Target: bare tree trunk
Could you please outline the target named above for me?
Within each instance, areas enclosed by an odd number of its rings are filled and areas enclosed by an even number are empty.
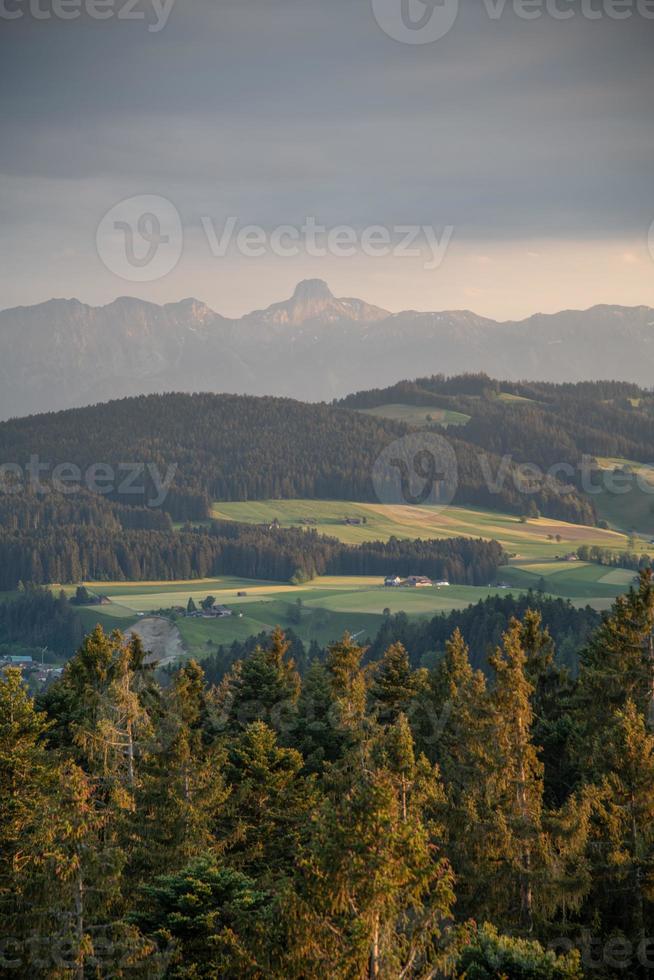
[[[378,980],[379,976],[379,918],[377,915],[374,922],[372,945],[370,954],[368,975],[370,980]]]
[[[526,842],[522,855],[522,862],[523,870],[521,874],[520,891],[520,914],[521,920],[531,931],[533,924],[533,896],[531,884],[531,848]],[[520,814],[526,822],[527,816],[527,801],[524,759],[521,756],[519,766],[519,778],[517,792],[517,798]]]
[[[134,788],[134,748],[132,726],[131,720],[127,720],[127,743],[128,765],[128,783],[131,791],[133,792]]]
[[[650,632],[648,643],[649,686],[647,718],[647,724],[650,730],[654,730],[654,633]]]
[[[76,960],[75,975],[78,980],[84,980],[84,961],[85,955],[83,951],[84,939],[84,886],[82,878],[81,868],[78,868],[75,881],[75,931],[78,947]]]

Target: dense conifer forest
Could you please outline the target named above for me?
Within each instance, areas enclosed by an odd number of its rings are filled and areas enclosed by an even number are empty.
[[[18,580],[72,582],[84,579],[167,579],[225,573],[285,580],[326,567],[346,571],[391,572],[369,551],[342,551],[340,559],[327,564],[322,553],[334,547],[305,538],[300,549],[294,541],[278,536],[274,559],[263,534],[241,527],[236,543],[224,527],[183,528],[174,532],[172,522],[209,523],[211,501],[301,497],[367,501],[375,499],[371,476],[376,457],[390,442],[410,432],[406,426],[345,409],[280,399],[206,395],[162,395],[128,399],[90,408],[12,421],[0,424],[0,589],[13,589]],[[510,463],[498,488],[489,489],[488,474],[500,472],[500,456],[510,448],[516,461],[527,459],[547,465],[560,461],[576,465],[584,452],[624,453],[643,459],[654,428],[647,398],[631,385],[506,386],[534,400],[517,412],[491,396],[500,386],[483,376],[449,380],[435,379],[398,386],[398,391],[372,392],[348,399],[348,406],[373,404],[389,397],[428,399],[472,414],[470,423],[448,436],[458,460],[458,487],[454,502],[522,514],[526,501],[517,472]],[[595,524],[593,501],[550,475],[541,477],[530,488],[529,505],[543,515],[579,523]],[[490,578],[485,569],[468,567],[445,570],[453,581],[477,583]],[[89,489],[88,473],[98,482],[108,467],[114,478]],[[637,392],[643,407],[630,408]],[[71,484],[71,466],[82,478]],[[30,477],[30,461],[40,468]]]
[[[52,479],[56,465],[73,464],[84,474],[99,464],[110,466],[117,479],[110,483],[103,482],[100,503],[110,507],[112,521],[125,522],[124,510],[111,507],[112,502],[132,507],[155,502],[177,522],[207,519],[212,501],[306,498],[363,501],[376,500],[372,479],[375,460],[388,445],[409,432],[405,425],[326,405],[309,405],[285,399],[216,395],[167,394],[125,399],[98,406],[0,423],[0,463],[25,469],[33,456],[45,465],[38,477],[41,489],[37,495],[16,492],[26,484],[10,470],[3,474],[7,516],[20,526],[29,523],[42,505],[37,498],[50,496],[50,509],[63,508],[64,523],[85,523],[90,505],[83,495],[57,492],[63,480]],[[459,432],[450,440],[457,457],[459,476],[455,502],[521,513],[525,497],[515,486],[520,477],[509,467],[501,488],[491,492],[476,448]],[[592,505],[577,493],[561,494],[557,479],[543,479],[533,488],[532,499],[544,515],[581,523],[595,523]],[[172,476],[166,494],[160,500],[156,480]],[[500,458],[489,451],[486,464],[495,474],[500,466]],[[139,474],[127,467],[141,467]]]
[[[470,421],[457,430],[457,437],[499,456],[509,455],[517,462],[532,462],[546,470],[553,465],[563,463],[579,468],[583,455],[622,458],[650,463],[654,444],[654,394],[630,383],[605,381],[558,385],[538,382],[515,383],[498,381],[483,375],[467,375],[450,378],[437,375],[412,381],[404,381],[388,388],[359,392],[339,401],[339,405],[350,408],[369,408],[389,404],[405,404],[454,410],[471,416]]]
[[[654,735],[652,728],[654,581],[645,570],[637,587],[617,602],[580,648],[578,678],[557,663],[552,639],[536,607],[509,619],[484,674],[474,668],[461,630],[453,631],[437,664],[415,668],[416,654],[394,641],[373,660],[347,634],[299,674],[284,636],[278,631],[233,666],[218,687],[208,685],[199,665],[190,661],[160,682],[146,665],[140,641],[105,635],[99,627],[85,639],[60,678],[35,703],[14,668],[0,673],[0,912],[2,939],[0,975],[54,978],[133,977],[301,980],[305,978],[513,978],[649,977],[654,959]]]
[[[388,542],[368,542],[354,547],[309,530],[273,528],[215,521],[208,527],[191,527],[175,532],[98,528],[92,524],[77,526],[46,526],[17,533],[0,528],[0,591],[15,589],[20,581],[38,584],[90,581],[157,581],[234,575],[245,578],[300,583],[321,575],[428,575],[462,584],[485,584],[494,579],[506,556],[498,542],[465,538],[417,540],[391,538]]]

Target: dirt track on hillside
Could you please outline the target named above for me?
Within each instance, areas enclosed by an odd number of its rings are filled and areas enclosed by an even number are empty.
[[[181,658],[185,652],[180,633],[176,625],[163,617],[148,617],[139,620],[126,631],[125,635],[129,637],[135,634],[140,637],[147,652],[146,663],[158,663],[161,667]]]

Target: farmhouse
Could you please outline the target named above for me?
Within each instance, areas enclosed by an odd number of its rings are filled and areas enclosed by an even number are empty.
[[[402,581],[399,576],[390,576],[385,579],[384,583],[385,587],[396,587],[400,586]]]
[[[223,605],[217,605],[215,604],[211,607],[203,612],[203,618],[223,618],[233,616],[232,610]]]
[[[413,575],[408,577],[406,581],[406,585],[410,587],[419,588],[432,587],[433,583],[430,579],[425,576],[417,576]]]
[[[30,670],[36,667],[31,656],[24,656],[10,655],[0,659],[0,668],[9,667],[15,667],[22,670]]]
[[[444,587],[449,587],[451,583],[447,580],[441,580],[433,583],[435,587],[439,588]]]

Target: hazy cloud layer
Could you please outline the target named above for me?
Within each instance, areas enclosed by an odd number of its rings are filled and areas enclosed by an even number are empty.
[[[647,250],[647,231],[654,218],[653,22],[635,13],[629,20],[586,20],[578,10],[571,20],[522,20],[508,3],[500,20],[491,19],[483,2],[463,2],[457,23],[445,38],[422,47],[397,43],[380,30],[368,0],[177,0],[163,30],[150,33],[144,21],[34,20],[27,0],[12,0],[25,16],[0,22],[2,137],[0,145],[0,306],[35,302],[55,293],[99,303],[124,292],[158,300],[194,293],[229,314],[280,298],[296,278],[324,273],[339,291],[356,269],[364,298],[395,308],[436,304],[442,295],[450,305],[473,306],[477,290],[480,312],[499,316],[529,313],[529,294],[550,296],[552,309],[574,298],[545,261],[531,273],[504,260],[508,254],[524,253],[524,261],[558,244],[573,264],[586,247],[602,252],[601,276],[585,279],[581,306],[606,298],[606,270],[615,256],[614,302],[654,302],[654,266]],[[270,229],[279,224],[299,225],[310,214],[328,226],[414,223],[454,227],[456,247],[437,273],[400,260],[382,271],[372,260],[351,263],[277,258],[212,260],[201,232],[202,216],[220,225],[229,216]],[[184,258],[165,282],[138,285],[124,282],[105,269],[95,253],[95,230],[104,213],[122,198],[157,193],[175,202],[185,229]],[[506,279],[484,298],[485,281],[474,260],[481,255],[500,264]],[[153,8],[143,0],[141,8],[152,25]]]

